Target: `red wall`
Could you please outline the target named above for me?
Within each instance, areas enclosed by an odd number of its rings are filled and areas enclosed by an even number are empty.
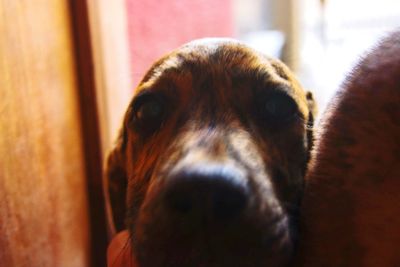
[[[224,36],[232,36],[233,32],[232,13],[232,7],[231,0],[127,0],[128,22],[128,31],[130,42],[134,84],[136,86],[140,79],[148,68],[150,67],[152,62],[169,51],[177,47],[190,40],[203,37]]]

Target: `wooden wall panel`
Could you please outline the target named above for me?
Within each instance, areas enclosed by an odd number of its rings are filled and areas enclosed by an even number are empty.
[[[68,1],[56,0],[51,1],[43,0],[0,0],[0,189],[0,266],[43,266],[72,267],[89,266],[88,209],[86,191],[85,168],[81,132],[78,95]]]

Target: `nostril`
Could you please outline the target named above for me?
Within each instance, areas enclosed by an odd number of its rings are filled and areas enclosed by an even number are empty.
[[[190,212],[192,210],[193,204],[193,200],[190,192],[191,191],[186,188],[172,188],[172,190],[169,190],[166,195],[166,202],[169,208],[169,209],[182,214],[186,214]]]
[[[215,218],[224,220],[229,219],[235,216],[241,212],[245,207],[247,203],[247,199],[246,195],[244,191],[232,186],[223,186],[223,187],[215,191],[213,197],[213,205],[212,203],[213,210],[213,214]]]
[[[225,220],[230,219],[239,214],[246,206],[248,198],[248,194],[246,189],[243,185],[236,182],[239,177],[233,178],[225,173],[217,172],[211,173],[207,171],[207,175],[194,171],[186,171],[174,176],[168,184],[165,193],[166,208],[175,214],[189,218],[194,218],[205,217],[212,220]],[[233,172],[229,172],[230,175],[234,175]]]

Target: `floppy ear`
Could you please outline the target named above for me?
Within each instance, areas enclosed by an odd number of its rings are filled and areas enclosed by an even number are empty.
[[[106,206],[107,212],[108,228],[110,236],[114,236],[118,232],[124,229],[125,227],[126,200],[127,180],[127,175],[125,165],[125,135],[124,130],[122,130],[115,147],[109,154],[107,159],[105,171],[105,179],[104,183],[105,187]]]
[[[314,141],[314,125],[315,119],[317,115],[317,105],[311,92],[307,91],[306,95],[308,110],[309,108],[309,114],[307,124],[307,131],[308,151],[308,158],[310,158],[310,154],[312,147],[313,149]]]

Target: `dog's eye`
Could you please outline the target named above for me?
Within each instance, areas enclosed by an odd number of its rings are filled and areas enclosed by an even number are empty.
[[[146,120],[150,120],[158,118],[162,113],[162,108],[161,104],[157,101],[153,99],[142,104],[136,112],[136,116],[139,120],[143,121]]]
[[[294,100],[289,96],[283,93],[275,93],[277,94],[270,95],[266,97],[259,99],[258,109],[260,114],[263,119],[270,123],[282,123],[286,122],[292,118],[297,114],[297,106]]]
[[[283,95],[277,95],[270,98],[266,100],[264,107],[266,112],[271,116],[282,118],[286,118],[294,114],[296,110],[296,106],[291,98],[282,94]]]
[[[137,129],[147,133],[157,130],[158,126],[159,128],[164,118],[164,105],[162,101],[157,97],[153,95],[149,94],[144,95],[140,96],[134,101],[133,106],[133,114],[132,123]]]

